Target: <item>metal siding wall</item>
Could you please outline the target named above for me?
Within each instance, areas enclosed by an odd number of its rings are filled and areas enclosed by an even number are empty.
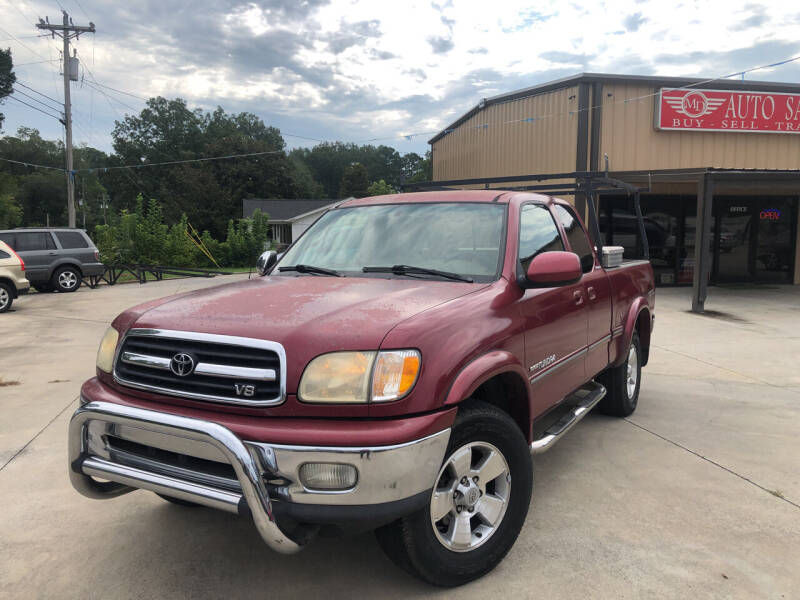
[[[600,152],[609,154],[610,168],[615,171],[650,170],[703,167],[755,169],[800,169],[800,135],[794,134],[688,132],[662,131],[655,130],[653,106],[658,97],[648,96],[657,90],[651,87],[639,85],[606,84],[603,95],[603,117]]]
[[[440,180],[574,171],[576,156],[577,115],[568,113],[577,109],[577,87],[570,87],[530,97],[489,106],[433,144],[433,180]],[[537,117],[535,122],[520,122],[519,119]],[[476,128],[485,123],[487,128]]]

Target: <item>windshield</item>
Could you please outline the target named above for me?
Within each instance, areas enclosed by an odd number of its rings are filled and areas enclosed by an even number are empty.
[[[359,206],[332,210],[319,219],[284,255],[278,266],[310,265],[335,270],[346,275],[362,274],[362,267],[405,265],[454,273],[484,282],[494,280],[499,272],[505,217],[505,205],[479,203],[415,203]],[[388,273],[379,276],[399,276]],[[403,276],[425,276],[419,274]]]

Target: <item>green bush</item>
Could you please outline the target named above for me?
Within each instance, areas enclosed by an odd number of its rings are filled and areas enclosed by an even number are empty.
[[[144,264],[192,268],[209,267],[245,267],[254,265],[257,258],[267,247],[267,239],[269,228],[268,216],[256,209],[252,219],[229,220],[225,242],[213,238],[208,231],[198,232],[192,228],[185,214],[172,226],[165,224],[162,206],[157,200],[151,199],[146,206],[143,197],[139,194],[134,212],[122,211],[107,225],[95,226],[94,239],[104,264]]]

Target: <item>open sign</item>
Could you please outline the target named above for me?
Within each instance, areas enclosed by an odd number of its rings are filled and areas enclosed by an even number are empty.
[[[781,215],[780,209],[772,208],[768,208],[770,209],[765,209],[760,212],[760,220],[769,220],[776,221],[780,219]]]

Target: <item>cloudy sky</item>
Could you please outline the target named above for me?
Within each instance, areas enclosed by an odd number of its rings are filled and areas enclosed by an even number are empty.
[[[364,143],[375,138],[402,151],[425,152],[430,136],[486,97],[581,72],[599,72],[714,77],[800,55],[800,10],[794,2],[780,1],[754,3],[685,1],[557,2],[445,0],[431,2],[360,0],[270,0],[266,2],[145,0],[105,2],[93,0],[0,0],[0,46],[12,47],[18,81],[59,101],[63,95],[58,63],[60,42],[36,36],[33,23],[41,16],[60,21],[60,5],[81,25],[93,20],[98,33],[82,36],[76,44],[82,63],[83,82],[72,84],[76,139],[109,151],[114,120],[143,108],[143,98],[156,95],[185,97],[191,105],[211,110],[219,104],[229,112],[251,111],[282,130],[290,147],[314,144],[301,137]],[[6,115],[5,134],[23,125],[37,128],[48,138],[62,137],[59,121],[9,99],[1,109]],[[800,61],[788,65],[747,74],[748,79],[800,82]],[[19,99],[40,106],[23,95]]]

